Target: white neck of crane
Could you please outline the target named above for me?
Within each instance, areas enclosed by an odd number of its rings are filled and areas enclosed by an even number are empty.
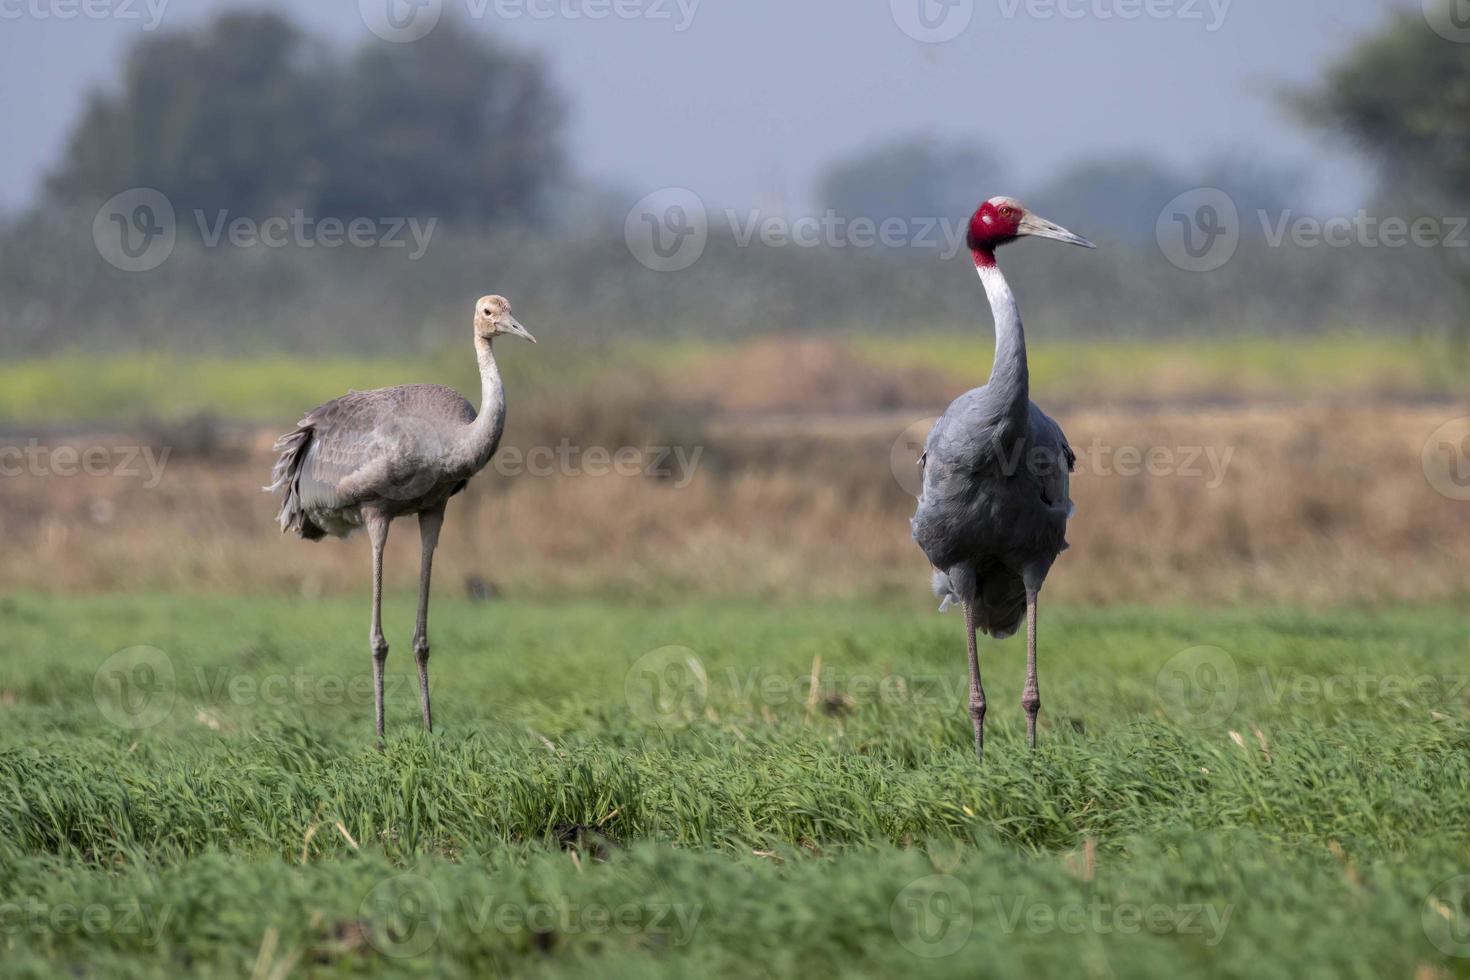
[[[1024,334],[1018,305],[1006,279],[997,264],[976,266],[991,307],[995,329],[995,359],[992,374],[993,380],[1005,372],[1019,370],[1020,379],[1025,382],[1026,364]]]
[[[473,472],[484,466],[498,445],[504,427],[505,401],[501,377],[490,340],[476,337],[475,344],[482,386],[481,406],[475,420],[467,429],[462,451],[466,458],[459,461]]]

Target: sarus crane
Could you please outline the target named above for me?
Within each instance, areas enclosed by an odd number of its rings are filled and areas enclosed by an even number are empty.
[[[285,492],[278,519],[282,530],[309,540],[346,536],[360,527],[367,529],[372,555],[372,604],[369,640],[373,669],[376,733],[380,747],[384,736],[384,666],[389,649],[381,625],[383,555],[391,521],[399,517],[418,515],[422,548],[417,619],[413,640],[425,729],[433,731],[428,678],[429,646],[427,620],[432,560],[450,497],[460,492],[494,455],[504,430],[506,402],[492,344],[497,335],[512,335],[535,343],[534,337],[514,318],[509,301],[493,294],[477,301],[472,324],[482,389],[480,410],[451,388],[433,384],[414,384],[360,392],[354,391],[314,409],[274,445],[279,454],[268,490]]]
[[[996,262],[996,248],[1028,235],[1093,248],[1092,242],[1031,213],[1009,197],[995,197],[982,204],[970,219],[967,242],[991,307],[995,329],[995,358],[988,383],[957,398],[930,431],[921,460],[923,488],[912,524],[913,536],[935,570],[932,585],[943,610],[958,602],[964,610],[970,677],[969,707],[977,759],[983,760],[986,705],[978,656],[977,630],[999,640],[1014,634],[1025,616],[1027,637],[1027,665],[1022,705],[1027,717],[1027,742],[1034,750],[1040,701],[1037,679],[1037,596],[1056,557],[1067,547],[1065,534],[1073,510],[1068,481],[1076,458],[1060,427],[1030,400],[1025,338],[1016,301]]]

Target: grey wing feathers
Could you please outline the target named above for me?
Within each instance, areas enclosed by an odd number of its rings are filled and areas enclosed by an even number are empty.
[[[987,469],[1000,449],[988,387],[982,386],[966,393],[955,399],[930,431],[925,448],[925,458],[944,459],[949,465],[971,470]]]
[[[266,490],[286,492],[278,518],[282,531],[294,531],[307,539],[322,537],[324,532],[311,521],[311,514],[346,508],[360,502],[361,492],[382,452],[384,427],[408,419],[424,420],[428,424],[468,424],[476,418],[473,405],[452,389],[436,385],[412,385],[350,393],[311,410],[298,424],[297,428],[283,436],[273,447],[281,454],[272,471],[272,483]]]
[[[1033,444],[1037,450],[1050,456],[1050,465],[1038,469],[1042,484],[1043,497],[1050,506],[1064,508],[1069,518],[1075,509],[1069,495],[1069,474],[1075,470],[1076,456],[1059,425],[1032,402],[1030,409],[1030,425]]]

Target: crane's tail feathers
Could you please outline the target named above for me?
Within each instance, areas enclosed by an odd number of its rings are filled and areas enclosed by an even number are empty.
[[[273,448],[281,454],[272,470],[272,483],[262,489],[268,492],[285,491],[278,519],[282,533],[293,532],[306,540],[318,540],[326,536],[326,532],[312,521],[301,505],[299,490],[299,479],[306,452],[311,443],[313,429],[303,426],[287,434],[277,441]]]
[[[956,591],[951,582],[949,575],[945,572],[936,570],[933,574],[932,587],[935,596],[942,600],[938,612],[945,613],[951,606],[960,605],[964,600]]]
[[[960,564],[946,571],[935,570],[932,580],[933,593],[942,600],[939,611],[944,612],[953,606],[968,602],[974,604],[978,630],[996,639],[1004,639],[1016,634],[1025,612],[1025,592],[1020,577],[993,569],[978,577],[971,566]]]

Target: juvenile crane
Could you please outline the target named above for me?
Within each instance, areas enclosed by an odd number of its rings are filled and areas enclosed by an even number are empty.
[[[427,668],[429,654],[427,619],[432,561],[449,499],[491,460],[504,429],[505,397],[492,346],[494,338],[505,333],[535,343],[534,337],[514,318],[509,301],[494,294],[478,300],[472,322],[482,388],[481,410],[450,388],[433,384],[415,384],[346,394],[313,410],[274,446],[280,453],[268,491],[285,491],[279,518],[281,529],[309,540],[347,536],[359,527],[367,528],[372,554],[372,600],[370,643],[373,667],[376,733],[380,746],[384,735],[383,670],[388,651],[381,624],[383,551],[392,519],[418,514],[422,549],[417,619],[413,641],[425,728],[433,731]]]
[[[1015,633],[1024,615],[1027,628],[1027,670],[1021,705],[1026,713],[1028,744],[1034,749],[1040,700],[1037,679],[1037,596],[1055,559],[1067,546],[1064,533],[1073,510],[1068,481],[1076,459],[1060,427],[1030,400],[1024,332],[1015,299],[995,260],[995,249],[1027,235],[1093,248],[1092,242],[1032,214],[1011,198],[995,197],[982,204],[969,221],[968,244],[992,310],[995,326],[995,358],[988,383],[957,398],[930,431],[921,460],[924,485],[912,523],[913,536],[935,570],[932,584],[943,611],[956,602],[963,606],[970,673],[969,707],[977,759],[983,760],[986,704],[979,663],[977,629],[999,640]]]

